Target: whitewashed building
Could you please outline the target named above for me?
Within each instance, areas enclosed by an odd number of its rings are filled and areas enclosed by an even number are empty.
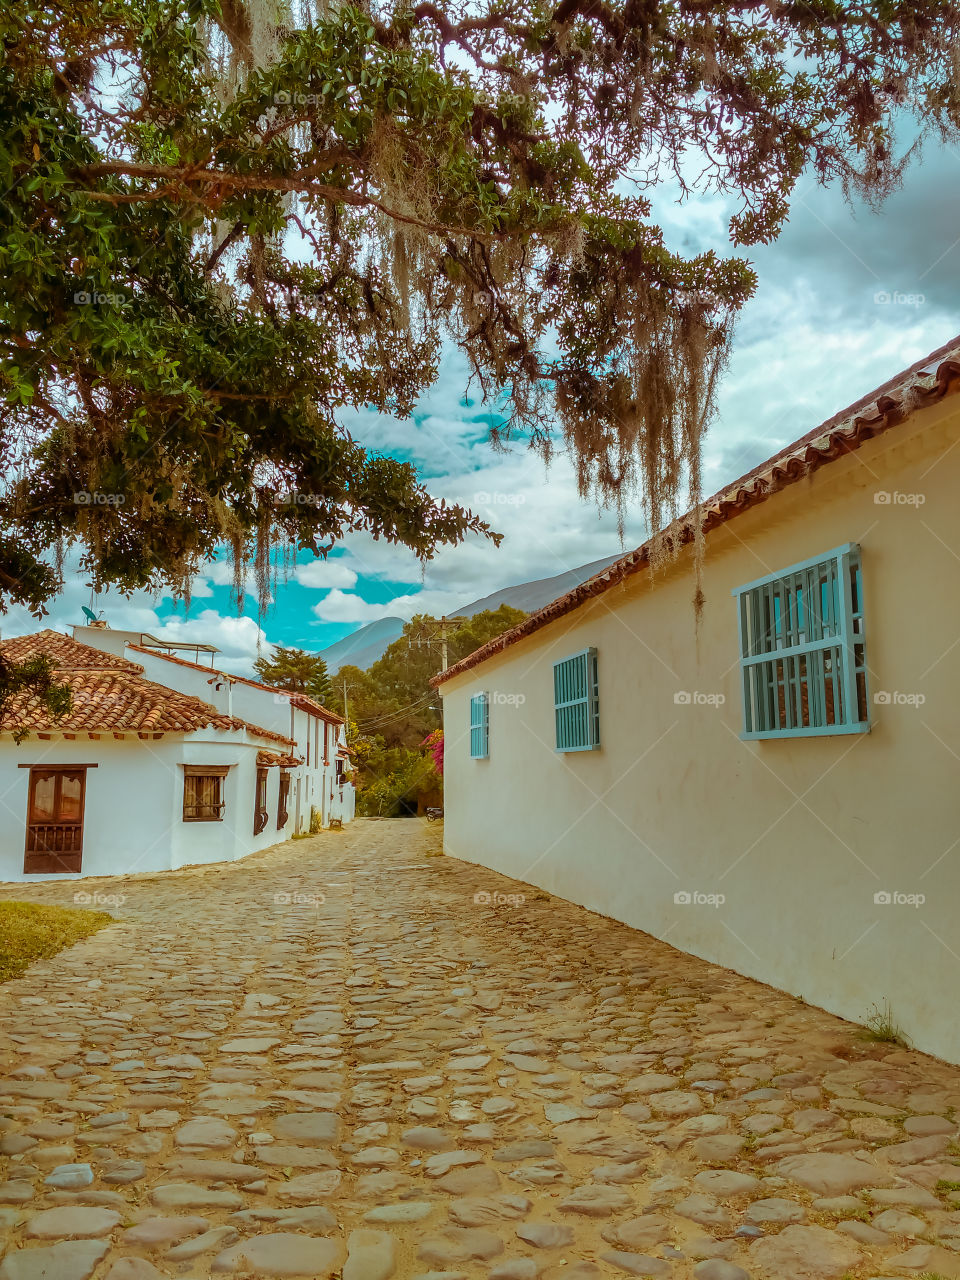
[[[457,858],[486,867],[545,889],[858,1022],[890,1018],[917,1047],[960,1063],[960,1023],[951,1010],[960,978],[957,701],[960,690],[960,339],[954,339],[721,490],[704,504],[703,610],[693,607],[696,577],[692,542],[664,565],[646,543],[439,675],[445,723],[445,848]],[[691,539],[690,523],[674,531]]]
[[[162,643],[143,633],[118,632],[102,626],[77,628],[74,640],[49,630],[3,642],[0,654],[13,663],[46,653],[57,665],[56,678],[71,685],[72,712],[56,725],[33,698],[23,697],[7,707],[0,729],[0,881],[30,880],[62,875],[108,875],[170,869],[192,864],[238,859],[301,831],[353,817],[353,786],[342,778],[348,761],[342,720],[306,696],[273,689],[152,648]],[[18,743],[14,735],[25,728],[27,736]]]

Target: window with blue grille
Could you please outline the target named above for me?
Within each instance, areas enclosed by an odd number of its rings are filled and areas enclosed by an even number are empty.
[[[470,753],[472,759],[486,759],[489,754],[489,701],[487,693],[480,693],[470,698]]]
[[[744,739],[829,735],[869,731],[861,557],[859,545],[848,544],[736,589],[744,715]]]
[[[554,693],[556,749],[561,752],[596,750],[600,747],[597,652],[596,648],[589,648],[554,664]]]

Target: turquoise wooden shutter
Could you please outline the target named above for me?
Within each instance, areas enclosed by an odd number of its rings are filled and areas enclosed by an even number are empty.
[[[479,759],[487,758],[489,754],[489,702],[487,693],[481,693],[471,697],[470,706],[470,758]]]
[[[866,679],[865,634],[860,547],[848,544],[733,590],[737,601],[744,717],[742,738],[750,739],[829,735],[869,731]]]
[[[589,648],[554,664],[554,698],[556,749],[560,752],[568,752],[600,749],[597,649]]]

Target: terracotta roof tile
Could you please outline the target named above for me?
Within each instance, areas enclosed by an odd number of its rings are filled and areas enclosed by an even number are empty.
[[[259,751],[257,757],[257,765],[261,767],[273,767],[278,766],[284,769],[292,768],[303,763],[303,759],[292,754],[279,754],[266,751]]]
[[[143,667],[82,644],[48,629],[28,636],[14,638],[0,644],[0,657],[19,663],[41,653],[57,662],[56,678],[71,687],[73,707],[68,715],[54,725],[47,711],[32,694],[24,693],[10,702],[0,720],[0,730],[26,729],[39,732],[186,733],[209,727],[227,731],[246,730],[255,737],[285,745],[293,745],[286,736],[222,713],[200,699],[142,678]]]
[[[0,644],[0,651],[8,661],[20,663],[43,651],[63,667],[75,670],[87,670],[104,669],[143,673],[144,667],[126,659],[76,641],[49,628],[39,632],[9,639]]]
[[[707,500],[703,504],[705,534],[765,500],[777,492],[823,466],[859,448],[865,442],[904,422],[911,414],[960,390],[960,337],[956,338],[831,418]],[[602,594],[649,564],[650,540],[431,679],[430,684],[435,687],[475,667],[506,648]],[[693,541],[692,512],[687,513],[672,525],[681,542]]]

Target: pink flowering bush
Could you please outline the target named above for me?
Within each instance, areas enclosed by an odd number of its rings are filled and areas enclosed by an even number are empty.
[[[442,777],[443,773],[444,741],[444,734],[440,728],[432,732],[422,741],[420,745],[428,748],[432,756],[437,773]]]

